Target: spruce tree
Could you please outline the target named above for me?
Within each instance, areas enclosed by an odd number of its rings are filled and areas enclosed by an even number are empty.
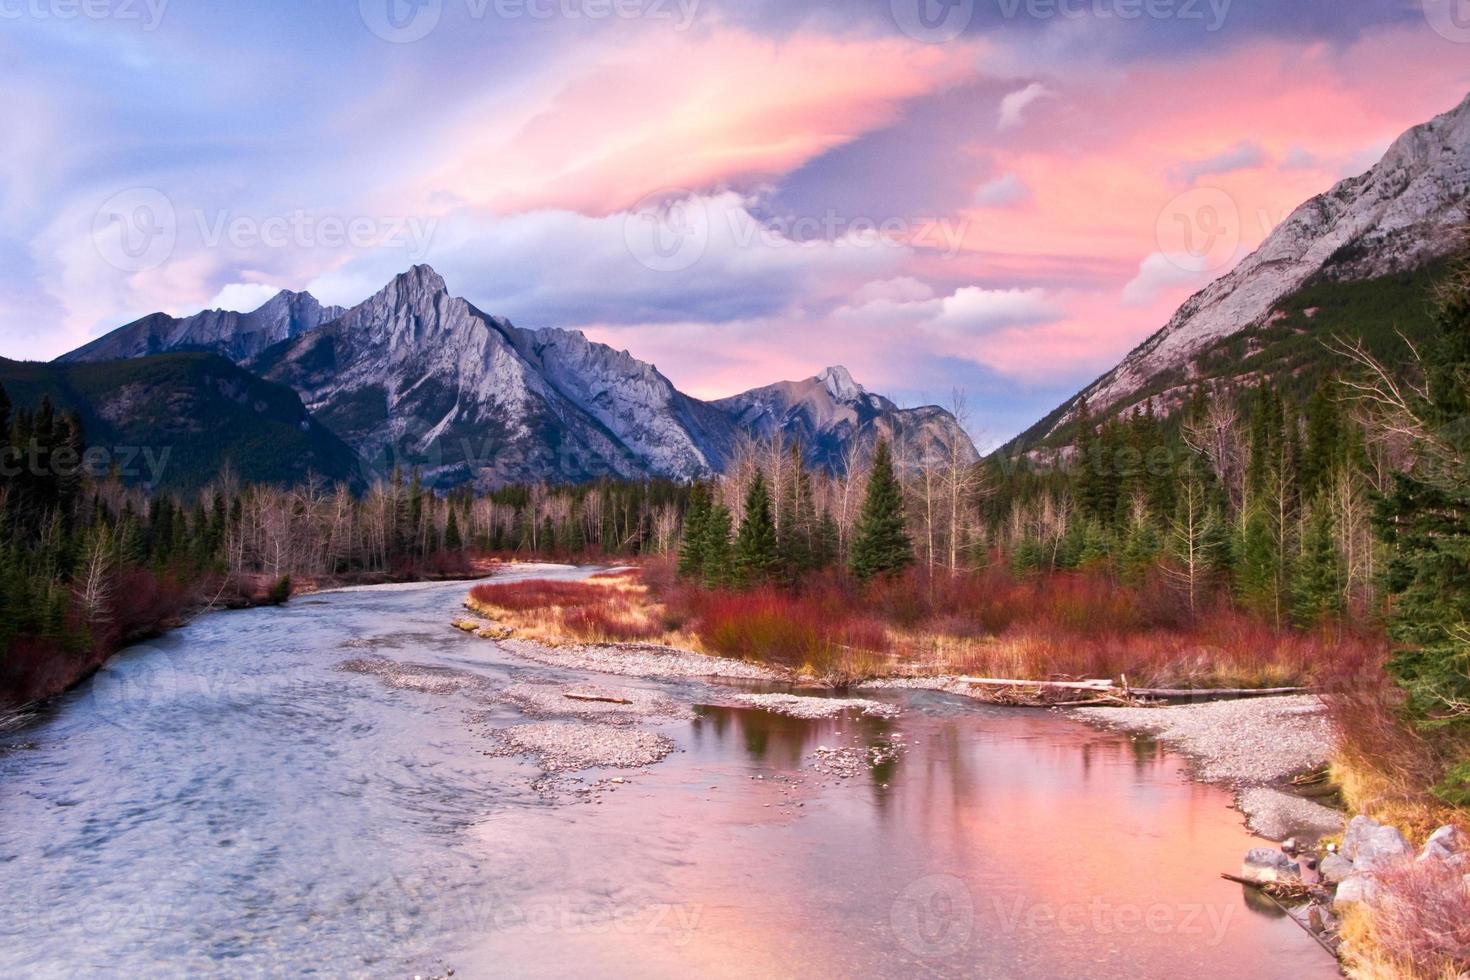
[[[743,587],[764,583],[773,578],[779,567],[781,559],[776,530],[771,511],[771,501],[762,472],[757,470],[747,491],[743,516],[736,539],[733,562],[736,582]]]
[[[895,474],[890,450],[886,440],[879,439],[865,497],[851,549],[850,565],[855,576],[862,581],[881,575],[892,575],[901,571],[914,561],[912,546],[906,530],[901,486]]]
[[[710,510],[709,491],[703,483],[696,483],[692,488],[683,523],[683,532],[678,561],[678,573],[681,577],[689,578],[703,575],[706,550],[706,540]]]
[[[452,505],[449,509],[444,532],[444,549],[451,552],[460,552],[463,548],[463,543],[455,508]]]
[[[1345,574],[1336,544],[1331,510],[1324,494],[1319,496],[1311,509],[1302,543],[1302,553],[1293,570],[1293,615],[1299,623],[1310,625],[1340,613],[1343,607]]]
[[[722,504],[716,503],[710,507],[705,519],[703,554],[703,581],[706,588],[722,588],[730,585],[733,577],[730,540],[732,521],[729,509]]]

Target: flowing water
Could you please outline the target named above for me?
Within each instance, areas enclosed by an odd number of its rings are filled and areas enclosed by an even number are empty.
[[[484,692],[514,680],[593,678],[520,660],[491,642],[447,628],[467,586],[453,583],[349,590],[297,599],[285,607],[216,614],[120,655],[95,679],[0,739],[0,968],[3,976],[353,975],[560,976],[870,976],[1308,978],[1336,976],[1335,962],[1294,924],[1219,878],[1253,844],[1225,791],[1187,781],[1180,760],[1151,743],[1088,728],[1048,712],[988,707],[933,693],[879,694],[905,708],[898,719],[797,720],[754,709],[700,707],[694,719],[646,723],[674,739],[679,750],[648,770],[579,773],[589,784],[617,774],[627,781],[584,800],[545,785],[533,762],[491,755],[484,728],[521,721],[514,708],[489,704]],[[892,743],[907,746],[895,760],[845,780],[812,769],[814,749]],[[390,657],[452,682],[405,688],[335,667],[357,656]],[[700,683],[616,679],[708,706],[723,690]]]

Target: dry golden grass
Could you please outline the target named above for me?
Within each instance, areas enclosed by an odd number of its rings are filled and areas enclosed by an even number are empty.
[[[550,646],[577,643],[657,642],[689,648],[695,640],[667,627],[662,605],[653,600],[635,572],[597,575],[578,582],[531,581],[497,585],[492,583],[474,587],[466,601],[467,608],[512,630],[518,635]]]

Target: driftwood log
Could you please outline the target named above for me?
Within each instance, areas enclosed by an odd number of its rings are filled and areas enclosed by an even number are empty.
[[[987,699],[998,701],[1014,701],[1031,704],[1046,703],[1057,707],[1129,705],[1148,700],[1226,699],[1310,693],[1311,689],[1302,687],[1259,688],[1140,688],[1129,685],[1125,674],[1121,684],[1110,679],[1060,680],[1034,680],[960,676],[955,679],[961,683],[994,691]],[[1049,693],[1072,697],[1067,700],[1049,701],[1043,696]],[[1020,692],[1026,692],[1027,697],[1019,698]]]
[[[564,693],[564,697],[572,700],[590,702],[598,702],[625,705],[633,704],[631,700],[610,696],[603,696],[587,694],[573,693]]]

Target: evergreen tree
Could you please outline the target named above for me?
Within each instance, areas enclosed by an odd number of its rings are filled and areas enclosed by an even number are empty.
[[[463,542],[455,507],[449,506],[444,535],[444,546],[446,551],[455,552],[463,551]]]
[[[703,575],[706,552],[706,542],[710,512],[710,495],[705,483],[696,483],[692,489],[684,517],[682,538],[678,562],[678,575],[687,578]]]
[[[1302,544],[1302,553],[1293,570],[1293,615],[1301,624],[1313,624],[1340,613],[1343,607],[1345,574],[1335,541],[1332,511],[1323,493],[1312,506]]]
[[[722,588],[730,585],[733,578],[733,571],[730,540],[732,521],[729,509],[722,504],[713,504],[705,517],[703,556],[703,581],[706,588]]]
[[[771,499],[762,473],[757,469],[747,492],[743,516],[736,539],[733,562],[736,582],[744,588],[769,581],[776,573],[781,559],[776,530],[771,511]]]
[[[914,561],[912,546],[906,530],[901,486],[895,474],[890,450],[886,440],[879,439],[866,493],[852,545],[850,563],[853,573],[862,581],[876,576],[897,574]]]

